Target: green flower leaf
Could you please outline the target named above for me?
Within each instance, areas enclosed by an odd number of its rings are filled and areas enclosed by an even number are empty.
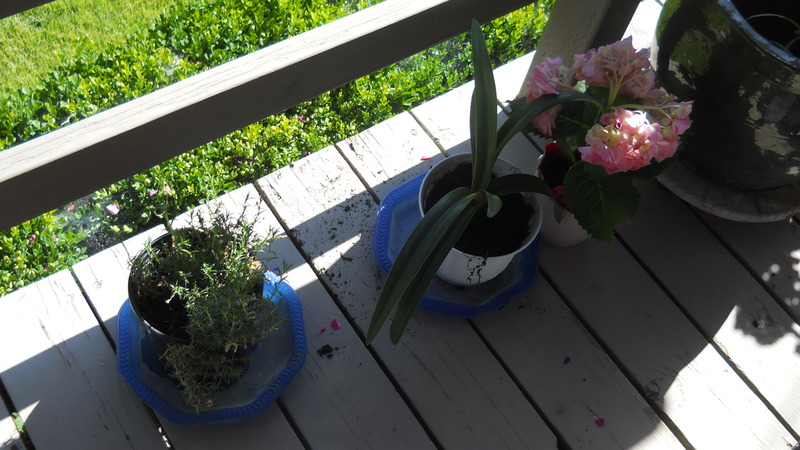
[[[567,172],[564,179],[564,194],[567,205],[580,223],[594,238],[606,242],[610,242],[613,236],[613,229],[615,225],[634,216],[637,208],[639,196],[638,192],[632,183],[632,178],[626,173],[608,174],[601,166],[588,163],[584,161],[578,161]]]

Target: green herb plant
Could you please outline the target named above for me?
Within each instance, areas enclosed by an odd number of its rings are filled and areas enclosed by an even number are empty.
[[[264,239],[255,231],[255,220],[247,220],[244,211],[239,214],[230,214],[219,208],[207,207],[209,214],[190,213],[192,228],[174,228],[167,222],[168,229],[167,238],[147,243],[144,249],[132,262],[130,281],[142,303],[155,304],[152,308],[146,305],[142,306],[141,313],[145,317],[147,311],[160,311],[159,317],[145,318],[152,325],[166,334],[186,341],[186,343],[169,343],[161,357],[168,371],[178,382],[188,404],[196,408],[212,406],[211,395],[238,379],[245,371],[249,357],[246,350],[266,338],[282,324],[276,317],[277,304],[270,301],[277,291],[276,286],[263,290],[266,266],[275,258],[270,246],[276,239],[276,231],[271,229]],[[271,292],[270,298],[263,298],[262,292]],[[288,269],[284,264],[280,273]]]
[[[571,100],[592,99],[581,92],[567,92],[544,96],[513,111],[498,130],[496,88],[485,39],[477,21],[473,21],[471,30],[475,85],[471,103],[470,120],[472,167],[471,187],[456,188],[445,195],[426,213],[407,239],[394,261],[376,305],[367,333],[367,343],[374,339],[394,308],[395,312],[390,328],[390,340],[396,344],[401,337],[412,315],[448,253],[453,247],[476,214],[496,215],[502,207],[501,195],[519,192],[536,192],[552,195],[546,184],[536,176],[524,174],[505,175],[492,179],[492,171],[496,161],[505,145],[536,116],[554,106]]]

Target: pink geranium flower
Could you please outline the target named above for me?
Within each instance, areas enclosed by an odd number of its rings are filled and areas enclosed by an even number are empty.
[[[613,113],[607,114],[602,117],[599,124],[594,125],[587,133],[585,140],[588,145],[577,147],[583,161],[603,166],[608,173],[637,170],[649,164],[653,160],[659,162],[674,155],[678,144],[677,139],[667,139],[661,133],[661,126],[657,123],[652,125],[644,112],[640,111],[633,112],[623,108],[619,108]]]

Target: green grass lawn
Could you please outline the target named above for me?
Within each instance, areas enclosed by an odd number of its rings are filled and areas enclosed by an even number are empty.
[[[50,3],[0,20],[0,75],[0,90],[13,91],[22,88],[31,90],[39,86],[42,79],[55,68],[69,62],[80,52],[99,53],[109,47],[123,42],[140,29],[148,27],[157,16],[169,7],[185,3],[192,0],[175,0],[168,2],[161,0],[57,0]]]

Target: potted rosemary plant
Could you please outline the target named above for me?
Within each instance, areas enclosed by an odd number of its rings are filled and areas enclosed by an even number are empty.
[[[496,92],[492,69],[484,37],[478,23],[473,21],[471,30],[475,80],[470,117],[471,153],[465,157],[459,155],[444,159],[425,178],[450,178],[437,175],[441,167],[454,166],[440,170],[446,173],[465,172],[464,180],[452,182],[441,188],[428,188],[425,181],[420,190],[420,205],[423,210],[423,216],[403,245],[392,265],[374,311],[367,334],[367,342],[373,340],[394,309],[394,314],[390,329],[390,339],[397,344],[411,317],[440,268],[450,266],[445,260],[454,252],[454,258],[485,258],[489,250],[480,250],[466,257],[458,255],[459,242],[474,224],[499,216],[524,193],[550,193],[545,183],[536,176],[499,169],[505,164],[498,158],[506,144],[536,116],[554,106],[567,101],[586,98],[585,94],[578,92],[567,92],[543,97],[516,109],[498,129]],[[532,213],[523,219],[523,227],[533,225],[517,245],[521,246],[532,241],[541,222],[541,211],[534,195],[529,195],[534,199],[517,203],[517,209],[526,204]],[[478,239],[488,241],[491,236],[506,233],[506,228],[492,226],[490,221],[488,226],[483,227]],[[476,282],[488,280],[487,270],[482,268],[482,274]],[[429,192],[440,191],[429,201],[424,197]],[[478,267],[487,263],[482,259]]]
[[[275,258],[270,249],[276,234],[272,229],[267,237],[261,237],[256,232],[254,222],[246,219],[244,212],[234,215],[213,208],[208,215],[192,214],[192,227],[175,229],[167,222],[167,233],[152,241],[132,260],[128,284],[131,310],[146,331],[146,338],[162,366],[153,370],[158,373],[160,368],[178,386],[187,410],[201,411],[229,406],[218,404],[218,393],[236,385],[248,371],[255,351],[275,336],[285,337],[286,332],[297,325],[297,313],[288,321],[282,277],[268,270],[266,264]],[[240,389],[248,400],[239,397],[234,403],[246,404],[263,393],[257,389],[266,385],[268,379],[255,381],[256,388],[250,387]],[[304,337],[301,332],[294,343],[302,353],[295,357],[293,372],[298,369],[305,357]],[[133,377],[134,388],[139,388],[145,377]],[[175,413],[172,417],[181,421],[181,414]]]

